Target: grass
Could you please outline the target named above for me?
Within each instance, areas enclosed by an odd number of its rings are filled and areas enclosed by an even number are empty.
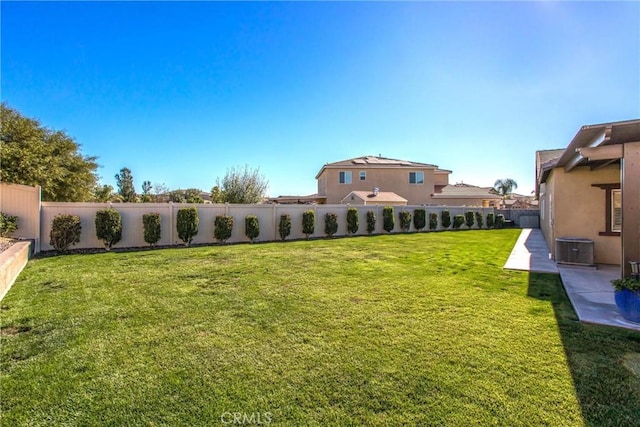
[[[557,276],[501,270],[519,231],[505,230],[395,235],[329,240],[65,256],[32,260],[1,304],[1,425],[139,425],[216,425],[233,420],[233,413],[254,424],[291,425],[633,425],[640,421],[640,333],[577,323]]]

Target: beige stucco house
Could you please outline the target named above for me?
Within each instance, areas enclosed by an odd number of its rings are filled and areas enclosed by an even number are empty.
[[[582,126],[565,149],[538,151],[536,155],[536,192],[539,198],[541,228],[554,257],[556,239],[562,237],[575,237],[586,238],[594,241],[594,263],[620,264],[624,275],[630,274],[629,261],[640,261],[640,119],[634,120]]]
[[[448,184],[448,178],[451,171],[442,169],[435,165],[373,156],[366,156],[325,164],[316,176],[318,188],[318,195],[326,197],[326,204],[339,204],[351,191],[359,191],[372,192],[374,188],[378,188],[380,192],[386,192],[394,193],[407,200],[409,205],[433,204],[432,194],[439,192],[442,188]]]

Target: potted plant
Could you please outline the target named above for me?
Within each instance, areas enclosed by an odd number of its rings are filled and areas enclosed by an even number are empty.
[[[615,302],[622,316],[626,319],[631,321],[640,323],[640,279],[630,276],[613,280],[611,282],[615,289]]]

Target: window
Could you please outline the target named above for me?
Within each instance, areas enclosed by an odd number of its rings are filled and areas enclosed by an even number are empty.
[[[604,236],[620,236],[622,225],[622,197],[621,195],[620,184],[592,184],[593,187],[597,187],[605,191],[605,230],[599,232],[599,235]]]
[[[409,175],[409,183],[412,184],[423,184],[424,182],[424,173],[422,172],[410,172]]]
[[[615,189],[611,191],[611,230],[615,232],[620,232],[622,223],[622,203],[621,190]]]
[[[359,173],[359,177],[360,181],[365,181],[366,179],[366,171],[360,171]]]
[[[351,184],[352,182],[352,172],[350,171],[343,171],[339,172],[339,180],[340,184]]]

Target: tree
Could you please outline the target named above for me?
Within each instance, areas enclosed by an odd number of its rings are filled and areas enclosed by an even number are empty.
[[[50,233],[50,244],[57,252],[66,252],[69,247],[80,242],[81,232],[81,220],[79,216],[64,214],[58,214],[53,218]]]
[[[475,217],[476,221],[475,221],[478,227],[478,229],[482,229],[484,224],[484,218],[482,212],[475,212]]]
[[[176,223],[177,225],[178,237],[188,246],[190,245],[194,237],[198,234],[199,218],[197,209],[195,207],[179,209],[177,213]]]
[[[443,210],[441,213],[441,222],[442,226],[444,229],[448,229],[451,224],[451,219],[450,212],[447,210]]]
[[[221,183],[219,179],[216,185],[219,189],[222,195],[223,202],[227,203],[244,204],[261,203],[266,194],[268,183],[264,175],[260,174],[259,169],[251,169],[245,164],[244,168],[238,167],[228,169]],[[212,190],[212,201],[214,198],[213,191],[215,187]],[[217,193],[215,197],[220,197]]]
[[[234,219],[231,215],[216,215],[214,222],[214,237],[220,241],[224,244],[232,235]]]
[[[426,227],[426,210],[424,209],[415,209],[414,212],[413,218],[413,222],[415,229],[419,231]]]
[[[367,231],[370,235],[371,234],[375,231],[376,225],[376,216],[374,211],[368,211],[366,216],[367,220]]]
[[[400,226],[401,230],[407,233],[410,229],[412,216],[410,211],[401,211],[399,214]]]
[[[170,191],[168,199],[170,202],[177,203],[186,203],[186,199],[184,195],[184,192],[180,190],[176,190],[171,192]]]
[[[143,181],[142,188],[142,193],[140,201],[144,203],[146,203],[154,201],[154,198],[151,192],[152,192],[153,187],[150,181]]]
[[[120,241],[122,237],[122,218],[120,213],[113,209],[103,209],[96,212],[95,221],[96,235],[98,239],[103,241],[107,250],[109,250],[112,246]]]
[[[505,200],[512,191],[518,187],[518,185],[516,181],[510,178],[504,179],[497,179],[494,184],[494,188]]]
[[[359,214],[357,209],[355,208],[348,208],[347,211],[347,230],[349,234],[356,234],[359,228]]]
[[[169,192],[169,188],[163,183],[154,183],[152,189],[154,195],[154,199],[155,203],[160,201],[160,196],[167,194]]]
[[[225,203],[225,196],[223,191],[222,190],[218,184],[211,189],[211,199],[212,203]]]
[[[204,199],[202,198],[200,194],[201,194],[202,190],[195,188],[191,188],[184,191],[184,195],[186,203],[204,203]]]
[[[110,185],[96,185],[94,188],[92,201],[99,202],[103,202],[116,201],[121,202],[122,200],[121,196],[115,193],[114,192],[114,188]]]
[[[394,210],[392,206],[387,206],[383,208],[383,229],[388,232],[391,232],[394,228],[395,223],[394,216]]]
[[[474,224],[475,213],[472,211],[466,211],[464,215],[465,219],[465,223],[468,228],[471,229]]]
[[[250,240],[252,244],[258,236],[260,231],[259,224],[259,218],[255,215],[249,215],[245,217],[245,234]]]
[[[185,190],[176,190],[169,193],[169,201],[176,203],[204,203],[204,199],[200,195],[202,191],[196,188],[192,188]]]
[[[328,237],[332,237],[338,230],[338,219],[337,214],[333,213],[326,213],[325,216],[325,233]]]
[[[0,157],[2,164],[0,170],[0,181],[41,187],[42,200],[67,202],[88,201],[93,200],[93,191],[98,179],[96,157],[83,156],[80,151],[80,145],[64,132],[44,128],[38,120],[22,116],[17,110],[8,107],[6,103],[0,103]]]
[[[278,228],[279,234],[283,242],[290,234],[292,222],[291,220],[291,216],[287,214],[280,215],[280,219]]]
[[[123,167],[118,174],[115,175],[116,182],[118,187],[118,192],[122,197],[124,202],[136,202],[136,194],[132,174],[130,169]]]
[[[314,233],[315,225],[315,211],[310,209],[303,212],[303,216],[302,221],[303,232],[307,239]]]
[[[158,213],[147,213],[143,215],[143,236],[146,243],[153,247],[161,238],[161,215]]]

